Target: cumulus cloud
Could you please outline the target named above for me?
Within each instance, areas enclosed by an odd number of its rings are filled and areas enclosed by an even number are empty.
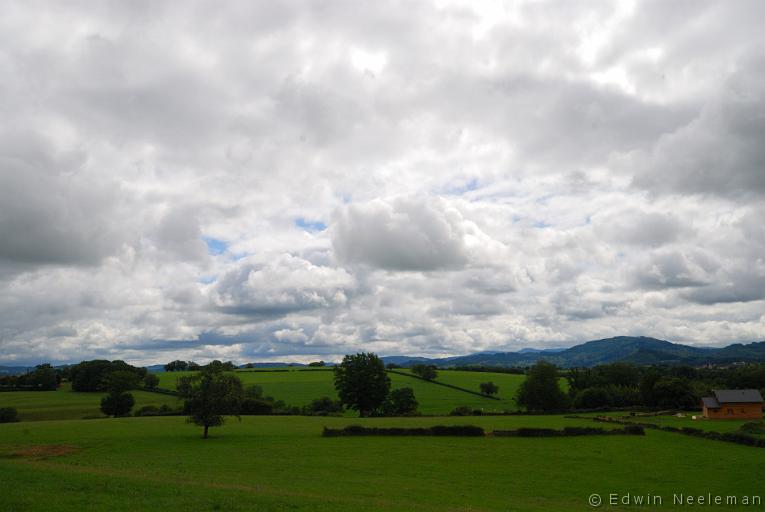
[[[421,197],[401,197],[389,201],[380,199],[364,204],[352,204],[340,208],[333,219],[332,234],[333,247],[340,261],[347,264],[361,264],[387,270],[423,271],[463,267],[468,261],[468,253],[465,242],[466,233],[462,217],[457,210],[448,208],[442,201]]]
[[[619,244],[657,247],[675,241],[680,235],[684,228],[680,221],[671,214],[656,212],[649,212],[634,209],[623,211],[609,212],[596,215],[593,220],[597,233],[606,240]]]
[[[739,68],[727,81],[721,91],[707,102],[697,117],[686,125],[659,138],[650,152],[635,155],[635,185],[660,193],[694,193],[722,195],[736,197],[754,194],[759,195],[765,193],[765,149],[761,142],[765,127],[765,118],[761,113],[765,107],[765,51],[742,59],[737,63]]]
[[[277,316],[297,311],[342,306],[348,299],[347,295],[354,286],[353,277],[342,269],[314,265],[300,257],[284,254],[268,259],[255,257],[243,259],[221,277],[214,285],[210,295],[214,305],[227,313],[258,316]]]
[[[630,332],[708,344],[765,338],[763,195],[763,70],[762,1],[698,2],[691,11],[682,4],[661,2],[575,4],[561,1],[519,1],[501,5],[451,0],[407,5],[384,1],[364,5],[329,1],[320,7],[300,1],[165,4],[119,3],[15,3],[5,6],[0,22],[0,114],[0,363],[111,357],[149,364],[172,359],[335,359],[353,350],[436,355],[566,344]]]

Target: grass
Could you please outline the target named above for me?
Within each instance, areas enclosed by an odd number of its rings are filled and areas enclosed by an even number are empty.
[[[661,495],[666,510],[684,510],[672,505],[672,493],[753,495],[761,491],[762,450],[657,431],[648,431],[646,436],[602,436],[567,438],[320,438],[322,426],[338,428],[352,423],[373,426],[430,426],[438,424],[476,424],[488,430],[530,426],[558,428],[569,425],[594,426],[593,421],[552,416],[516,416],[510,417],[352,419],[297,417],[247,417],[213,430],[211,440],[201,440],[201,429],[185,423],[182,417],[163,417],[0,424],[0,510],[168,510],[351,511],[416,510],[421,511],[586,510],[589,494],[627,493]]]
[[[107,393],[73,392],[69,384],[65,384],[56,391],[32,391],[6,392],[0,393],[0,407],[13,407],[17,409],[20,421],[30,421],[64,419],[78,419],[103,416],[100,410],[100,401]],[[180,404],[176,397],[143,391],[131,391],[136,402],[133,411],[147,405],[154,405],[158,407],[165,404],[175,408]]]
[[[466,405],[476,409],[491,411],[516,410],[516,406],[509,398],[523,379],[523,376],[503,374],[475,374],[475,390],[479,389],[477,383],[492,380],[500,385],[500,395],[503,399],[498,401],[438,385],[415,378],[389,372],[392,388],[411,387],[420,405],[420,413],[431,415],[446,415],[458,406]],[[265,371],[237,371],[236,375],[242,380],[245,385],[256,384],[262,387],[265,394],[281,400],[290,405],[302,406],[321,396],[337,397],[333,381],[333,372],[328,370],[300,371],[295,369],[288,371],[273,372]],[[195,373],[193,372],[169,372],[156,374],[160,377],[160,387],[171,389],[175,388],[178,377]],[[470,382],[470,372],[450,372],[444,371],[439,373],[438,379],[451,384],[452,373],[457,374],[458,381],[463,383]],[[508,390],[502,395],[502,385]]]
[[[702,411],[685,413],[685,417],[677,417],[673,415],[651,416],[629,416],[623,417],[624,413],[615,413],[611,416],[621,419],[624,419],[639,423],[648,423],[663,426],[669,426],[678,428],[683,427],[689,427],[709,431],[713,431],[722,433],[739,431],[737,430],[746,423],[752,422],[757,420],[745,419],[746,420],[723,419],[718,420],[703,418]],[[698,418],[695,420],[691,419],[694,414]]]

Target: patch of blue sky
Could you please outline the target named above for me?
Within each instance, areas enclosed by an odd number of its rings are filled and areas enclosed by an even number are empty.
[[[203,236],[202,240],[206,243],[208,252],[211,255],[219,255],[224,253],[228,248],[229,244],[224,241],[210,237]]]
[[[320,232],[326,230],[327,228],[326,224],[320,221],[311,221],[306,219],[302,217],[298,217],[294,222],[295,226],[305,231],[312,232]]]
[[[198,282],[205,285],[210,284],[216,281],[217,279],[217,275],[205,275],[207,276],[203,276],[198,279]]]
[[[477,190],[479,187],[479,183],[476,178],[472,178],[469,180],[459,185],[453,186],[449,186],[445,188],[444,193],[448,195],[456,195],[460,196],[465,194],[469,192]]]

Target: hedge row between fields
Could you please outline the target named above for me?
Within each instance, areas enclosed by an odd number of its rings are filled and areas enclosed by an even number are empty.
[[[681,427],[665,426],[649,423],[639,423],[626,420],[620,420],[609,417],[596,417],[592,419],[597,422],[615,423],[625,425],[632,425],[657,430],[676,433],[718,441],[728,442],[761,448],[765,448],[765,438],[757,437],[751,435],[743,432],[726,432],[706,431],[701,429],[690,427]]]
[[[322,434],[323,437],[360,436],[455,436],[478,437],[486,435],[483,428],[471,425],[457,426],[441,426],[408,428],[398,427],[365,427],[357,425],[352,425],[341,429],[333,429],[325,427]]]

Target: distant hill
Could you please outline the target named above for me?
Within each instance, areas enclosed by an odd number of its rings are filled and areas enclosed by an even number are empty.
[[[525,348],[517,352],[484,352],[445,358],[431,358],[401,355],[387,356],[381,357],[385,363],[408,367],[417,364],[432,364],[443,368],[461,366],[523,367],[532,365],[542,359],[562,367],[588,367],[617,362],[627,362],[639,365],[687,365],[698,366],[706,364],[728,364],[740,362],[765,362],[765,341],[744,344],[738,343],[720,348],[695,347],[649,337],[638,337],[621,336],[585,342],[569,348],[559,348],[547,349]],[[24,374],[31,367],[13,366],[0,366],[0,375]],[[273,362],[259,362],[251,364],[256,368],[269,367],[306,366],[299,363]],[[146,367],[151,372],[164,372],[164,365],[159,364]],[[330,366],[334,363],[326,363]]]
[[[397,355],[396,365],[407,366],[418,363],[431,364],[442,367],[467,366],[486,366],[509,367],[529,366],[542,359],[562,367],[588,367],[616,362],[627,362],[639,365],[668,364],[686,364],[690,365],[717,364],[726,364],[736,362],[765,362],[765,342],[757,342],[749,344],[735,344],[722,348],[700,348],[647,337],[635,337],[621,336],[605,339],[589,341],[566,349],[555,349],[549,350],[525,349],[518,352],[484,353],[442,359],[406,358]]]
[[[0,366],[0,375],[15,375],[24,374],[33,367],[11,366]]]

